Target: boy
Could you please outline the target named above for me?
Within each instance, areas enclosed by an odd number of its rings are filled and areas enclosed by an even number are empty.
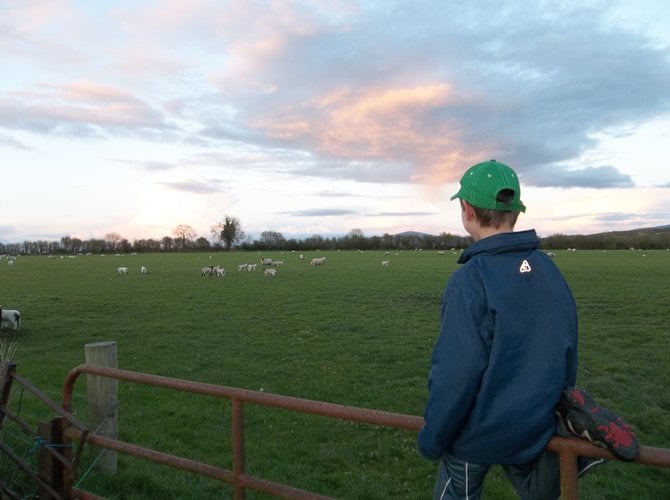
[[[442,296],[440,333],[433,352],[428,383],[429,396],[424,415],[425,423],[418,437],[419,450],[428,459],[440,459],[434,498],[475,500],[480,498],[485,475],[492,464],[502,465],[519,496],[530,499],[557,498],[560,494],[559,463],[556,455],[543,450],[556,430],[555,407],[564,388],[575,386],[577,367],[577,339],[578,327],[575,301],[568,285],[551,258],[539,249],[539,240],[534,230],[513,232],[519,213],[526,211],[520,197],[519,181],[514,171],[505,164],[492,160],[471,166],[460,180],[460,189],[451,199],[459,198],[463,226],[475,241],[457,260],[464,265],[451,276]]]

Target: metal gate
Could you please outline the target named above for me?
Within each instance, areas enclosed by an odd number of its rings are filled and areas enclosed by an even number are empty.
[[[0,425],[7,417],[17,422],[28,435],[37,438],[44,432],[51,432],[52,440],[57,439],[62,445],[41,450],[40,472],[29,470],[14,453],[0,442],[0,451],[6,454],[40,486],[41,498],[70,498],[93,499],[99,497],[73,486],[82,450],[86,443],[218,480],[232,485],[235,499],[244,499],[246,488],[288,498],[324,499],[329,497],[249,475],[245,470],[244,403],[249,403],[385,427],[418,431],[423,423],[422,417],[360,408],[191,381],[91,365],[79,365],[71,371],[64,382],[62,406],[57,405],[26,380],[16,373],[16,366],[9,362],[3,370],[1,380]],[[81,374],[91,375],[231,400],[233,468],[229,470],[92,433],[70,413],[74,383]],[[617,460],[610,453],[583,440],[554,437],[547,448],[560,454],[562,498],[568,500],[578,499],[577,456],[589,456]],[[19,417],[7,408],[12,380],[30,391],[60,416],[36,432],[29,428]],[[641,446],[637,464],[670,468],[670,450],[645,446]]]

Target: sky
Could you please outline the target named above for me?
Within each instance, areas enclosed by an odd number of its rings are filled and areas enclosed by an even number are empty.
[[[176,0],[95,2],[70,0],[0,1],[0,243],[76,238],[97,239],[114,232],[129,240],[170,236],[179,224],[189,224],[199,236],[211,239],[211,228],[228,216],[237,218],[248,239],[258,239],[263,231],[279,232],[286,238],[342,236],[357,228],[367,237],[411,231],[463,234],[458,203],[449,199],[458,189],[459,178],[470,165],[493,158],[512,166],[519,175],[526,212],[518,219],[517,230],[536,228],[539,235],[584,234],[670,224],[670,3],[665,0],[503,1],[452,2],[441,0]]]

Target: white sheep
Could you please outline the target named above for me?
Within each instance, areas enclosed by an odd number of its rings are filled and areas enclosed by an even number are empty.
[[[225,275],[225,269],[219,266],[215,266],[214,269],[213,269],[216,274],[216,276],[220,277],[224,277]]]
[[[21,325],[21,315],[18,310],[10,309],[2,309],[0,306],[0,314],[1,318],[0,323],[0,329],[7,328],[11,323],[14,330],[19,330]]]
[[[276,277],[277,270],[273,268],[266,268],[264,271],[264,275],[267,276]]]
[[[273,260],[270,258],[261,258],[260,261],[262,266],[268,266],[272,265]]]
[[[319,257],[317,258],[313,258],[310,263],[310,265],[315,266],[315,267],[324,265],[326,258],[327,257]]]
[[[382,260],[381,262],[381,266],[384,267],[388,267],[390,262],[390,260],[388,259],[386,260]]]
[[[241,271],[248,270],[248,264],[239,264],[238,267],[238,271]]]
[[[117,273],[120,275],[127,275],[128,273],[128,268],[126,267],[117,267]]]
[[[252,264],[248,264],[247,266],[247,270],[248,272],[252,272],[256,271],[257,265],[256,263]]]
[[[147,274],[148,272],[148,270],[146,266],[141,266],[140,269],[140,274]]]

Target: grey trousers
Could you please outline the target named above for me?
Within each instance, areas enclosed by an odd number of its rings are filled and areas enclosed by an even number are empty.
[[[545,450],[535,461],[527,464],[502,466],[520,499],[527,500],[555,500],[560,497],[560,467],[558,454]],[[474,464],[459,460],[446,453],[440,461],[434,494],[434,500],[480,500],[485,477],[491,465]],[[580,457],[578,464],[578,471],[580,476],[596,465],[603,463],[604,459]]]

